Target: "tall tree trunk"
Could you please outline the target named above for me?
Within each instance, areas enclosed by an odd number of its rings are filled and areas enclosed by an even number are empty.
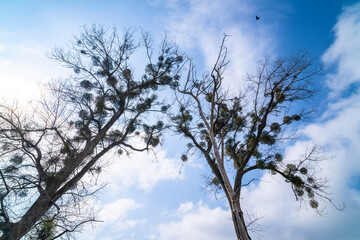
[[[3,231],[4,232],[0,239],[1,240],[20,240],[29,230],[35,223],[41,219],[45,214],[66,191],[77,184],[77,183],[84,175],[92,165],[94,165],[97,160],[106,153],[110,149],[108,149],[101,152],[96,156],[75,176],[70,180],[59,190],[58,190],[61,185],[66,182],[69,177],[76,167],[80,165],[80,162],[86,157],[81,157],[77,159],[71,159],[74,160],[71,165],[70,164],[64,167],[60,173],[58,173],[62,180],[52,183],[50,189],[45,190],[32,205],[18,222],[12,223],[11,228],[8,228],[7,232]],[[97,143],[92,143],[88,148],[83,154],[85,156],[89,155],[90,153],[95,147]],[[59,195],[59,191],[61,192]]]
[[[2,233],[2,234],[0,238],[0,240],[7,240],[11,239],[11,235],[12,223],[6,223],[4,224],[3,225],[1,229]]]
[[[39,196],[39,197],[30,208],[22,218],[17,222],[12,224],[11,229],[10,238],[5,238],[8,240],[17,240],[21,239],[38,220],[50,209],[53,204],[57,199],[50,200],[49,196],[46,195],[48,194],[43,194]],[[2,238],[0,238],[0,240],[2,240]]]
[[[245,222],[243,217],[243,213],[241,209],[239,200],[236,196],[234,199],[227,199],[229,200],[232,216],[232,218],[236,235],[238,240],[251,240],[251,239],[248,233]]]

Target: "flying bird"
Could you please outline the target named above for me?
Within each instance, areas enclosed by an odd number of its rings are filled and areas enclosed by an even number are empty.
[[[259,20],[261,18],[257,16],[256,15],[256,20]]]

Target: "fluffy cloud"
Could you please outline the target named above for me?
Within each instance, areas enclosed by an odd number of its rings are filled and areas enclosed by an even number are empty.
[[[91,234],[87,233],[82,235],[82,239],[89,239],[92,235],[92,239],[113,240],[118,239],[123,236],[126,230],[130,230],[136,226],[145,222],[145,219],[133,219],[129,216],[131,212],[137,209],[142,208],[142,205],[138,204],[134,199],[126,198],[122,198],[107,204],[103,206],[99,214],[98,219],[103,222],[96,224],[96,232]],[[110,231],[111,236],[107,235]]]
[[[343,8],[343,12],[339,17],[334,29],[336,39],[324,55],[323,59],[326,64],[331,65],[336,64],[336,72],[328,75],[328,84],[330,88],[334,90],[335,93],[338,93],[349,88],[352,84],[360,82],[360,69],[356,60],[360,59],[360,3]]]
[[[162,181],[177,180],[185,178],[185,174],[182,170],[182,174],[179,173],[181,166],[181,160],[174,158],[167,158],[165,150],[157,150],[156,156],[151,153],[142,152],[132,153],[130,157],[114,155],[115,160],[112,160],[109,166],[105,168],[103,174],[100,176],[101,180],[109,183],[111,188],[115,192],[124,188],[133,187],[149,192],[151,190]]]
[[[181,160],[176,158],[172,159],[165,156],[166,152],[158,148],[155,156],[150,153],[132,153],[130,157],[114,155],[114,160],[104,159],[110,164],[105,167],[97,182],[102,183],[107,182],[106,195],[111,198],[116,198],[120,192],[127,194],[133,187],[149,193],[156,185],[166,181],[174,181],[183,179],[186,175],[184,169],[179,173],[181,166]],[[89,239],[90,235],[93,239],[109,240],[124,239],[127,237],[134,240],[139,231],[134,232],[135,227],[145,223],[146,210],[143,218],[140,219],[132,217],[130,213],[144,207],[133,199],[127,198],[122,198],[104,205],[99,212],[98,219],[104,222],[96,224],[96,231],[91,234],[83,235],[81,239]],[[194,164],[190,158],[186,166],[195,167],[199,166]],[[178,211],[189,209],[189,206],[184,206]],[[104,204],[102,199],[100,205]],[[111,232],[111,236],[107,235]]]
[[[232,224],[231,216],[230,212],[219,207],[212,209],[200,202],[195,205],[189,201],[180,205],[176,212],[178,220],[163,224],[158,226],[158,235],[150,237],[151,239],[164,240],[201,239],[214,240],[230,240],[235,239],[235,235]]]
[[[259,185],[251,187],[244,191],[244,203],[248,209],[255,209],[257,213],[265,217],[259,222],[264,225],[264,231],[262,234],[265,239],[294,239],[298,240],[307,239],[356,239],[360,236],[360,232],[357,227],[357,219],[360,214],[360,192],[357,185],[360,174],[360,150],[357,145],[360,141],[360,115],[355,113],[360,113],[360,106],[357,104],[360,99],[360,95],[352,97],[353,104],[337,112],[334,117],[320,124],[312,124],[306,127],[303,131],[309,139],[309,141],[303,142],[298,142],[287,150],[287,156],[295,156],[305,151],[307,146],[312,143],[317,143],[321,144],[329,157],[329,159],[319,163],[322,170],[321,175],[329,177],[330,192],[335,203],[341,206],[342,201],[346,203],[346,208],[342,211],[337,211],[332,205],[328,206],[328,211],[326,217],[319,217],[312,209],[300,208],[299,203],[295,201],[290,186],[280,177],[267,174],[263,176]]]
[[[124,198],[126,199],[119,199],[114,202],[108,204],[103,207],[100,213],[99,219],[100,219],[109,224],[117,222],[119,219],[123,219],[127,217],[130,211],[141,207],[142,206],[134,201],[136,200]]]
[[[271,38],[272,34],[268,34],[271,27],[263,23],[261,24],[255,20],[256,10],[255,5],[248,2],[243,2],[240,4],[235,0],[216,1],[206,0],[166,1],[170,10],[169,12],[170,18],[167,22],[168,30],[170,36],[175,39],[177,43],[187,48],[198,49],[203,57],[205,71],[209,71],[216,61],[222,38],[225,34],[230,35],[226,40],[226,46],[228,49],[228,60],[231,60],[225,73],[225,84],[235,90],[241,86],[243,86],[245,74],[254,70],[256,66],[256,61],[260,59],[265,55],[272,53],[273,46]]]

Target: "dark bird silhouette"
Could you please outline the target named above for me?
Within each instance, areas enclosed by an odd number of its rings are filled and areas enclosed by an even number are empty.
[[[259,20],[261,18],[257,16],[256,15],[256,20]]]

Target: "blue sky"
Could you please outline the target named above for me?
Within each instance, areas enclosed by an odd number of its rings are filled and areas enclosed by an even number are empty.
[[[360,92],[358,87],[360,82],[360,9],[359,1],[261,0],[175,0],[113,1],[103,0],[43,1],[12,1],[0,0],[0,95],[8,100],[16,98],[23,104],[40,96],[39,84],[66,74],[65,70],[47,58],[46,53],[56,46],[64,46],[86,24],[103,24],[117,27],[120,31],[124,28],[144,29],[152,33],[155,39],[160,40],[164,33],[195,59],[200,72],[209,70],[213,64],[224,33],[232,36],[227,39],[230,64],[225,75],[225,85],[235,91],[244,85],[243,75],[254,70],[256,61],[266,55],[276,56],[289,54],[299,49],[309,50],[317,60],[327,65],[327,72],[318,79],[320,90],[312,107],[317,107],[316,117],[294,129],[304,137],[286,148],[287,157],[295,157],[311,143],[320,144],[331,159],[321,163],[323,174],[330,177],[330,185],[334,201],[348,205],[342,213],[329,206],[326,217],[317,216],[311,209],[301,208],[292,195],[290,187],[280,179],[265,173],[260,184],[252,185],[245,189],[243,203],[251,212],[261,217],[262,232],[252,234],[254,239],[301,240],[305,239],[350,240],[360,239],[358,219],[360,215],[360,121]],[[80,239],[114,240],[119,239],[189,239],[226,240],[235,239],[226,200],[204,190],[205,184],[204,176],[209,173],[203,159],[194,157],[181,168],[179,138],[171,135],[157,151],[157,160],[152,156],[134,153],[130,159],[120,159],[110,156],[103,160],[113,162],[104,172],[100,180],[109,183],[93,204],[100,210],[99,218],[105,222],[96,224],[95,229],[87,228],[85,235],[79,235]],[[256,15],[260,16],[260,21],[255,20]]]

